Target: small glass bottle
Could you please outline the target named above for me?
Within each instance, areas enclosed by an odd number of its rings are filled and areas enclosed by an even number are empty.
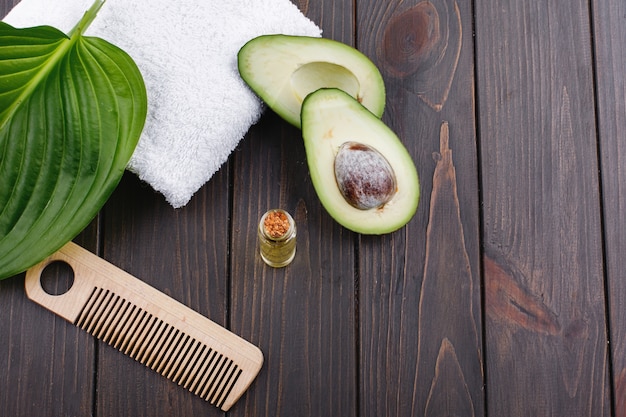
[[[294,220],[290,214],[281,209],[273,209],[266,212],[261,218],[258,229],[258,233],[259,249],[261,257],[266,264],[273,267],[283,267],[289,264],[295,258],[296,244],[296,226]]]

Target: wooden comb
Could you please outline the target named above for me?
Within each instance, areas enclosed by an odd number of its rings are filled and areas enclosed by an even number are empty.
[[[182,386],[225,411],[229,409],[246,390],[259,372],[263,362],[262,352],[255,346],[221,326],[81,247],[71,242],[60,250],[27,271],[25,281],[26,294],[29,298]],[[48,265],[56,261],[66,262],[74,270],[74,282],[68,291],[60,295],[50,295],[41,286],[41,274]]]

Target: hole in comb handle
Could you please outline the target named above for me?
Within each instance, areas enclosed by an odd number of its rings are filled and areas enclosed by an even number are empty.
[[[55,296],[67,293],[71,288],[74,282],[74,270],[68,263],[61,261],[53,261],[44,268],[40,277],[40,282],[43,289],[47,294]]]

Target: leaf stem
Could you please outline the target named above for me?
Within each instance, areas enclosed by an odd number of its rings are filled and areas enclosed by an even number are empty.
[[[87,10],[81,19],[76,25],[68,34],[70,38],[76,35],[80,35],[84,33],[89,26],[93,21],[106,0],[95,0],[91,7]]]

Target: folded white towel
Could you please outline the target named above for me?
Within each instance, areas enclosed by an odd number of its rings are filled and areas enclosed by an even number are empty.
[[[192,196],[220,168],[248,130],[259,118],[263,108],[261,103],[240,78],[237,68],[237,52],[246,41],[263,34],[278,33],[297,35],[320,36],[321,30],[289,0],[107,0],[86,34],[103,38],[123,49],[135,60],[145,80],[148,97],[148,113],[143,133],[128,168],[162,194],[173,207],[183,207]],[[94,0],[22,0],[3,20],[16,27],[51,25],[67,33],[78,22]]]

